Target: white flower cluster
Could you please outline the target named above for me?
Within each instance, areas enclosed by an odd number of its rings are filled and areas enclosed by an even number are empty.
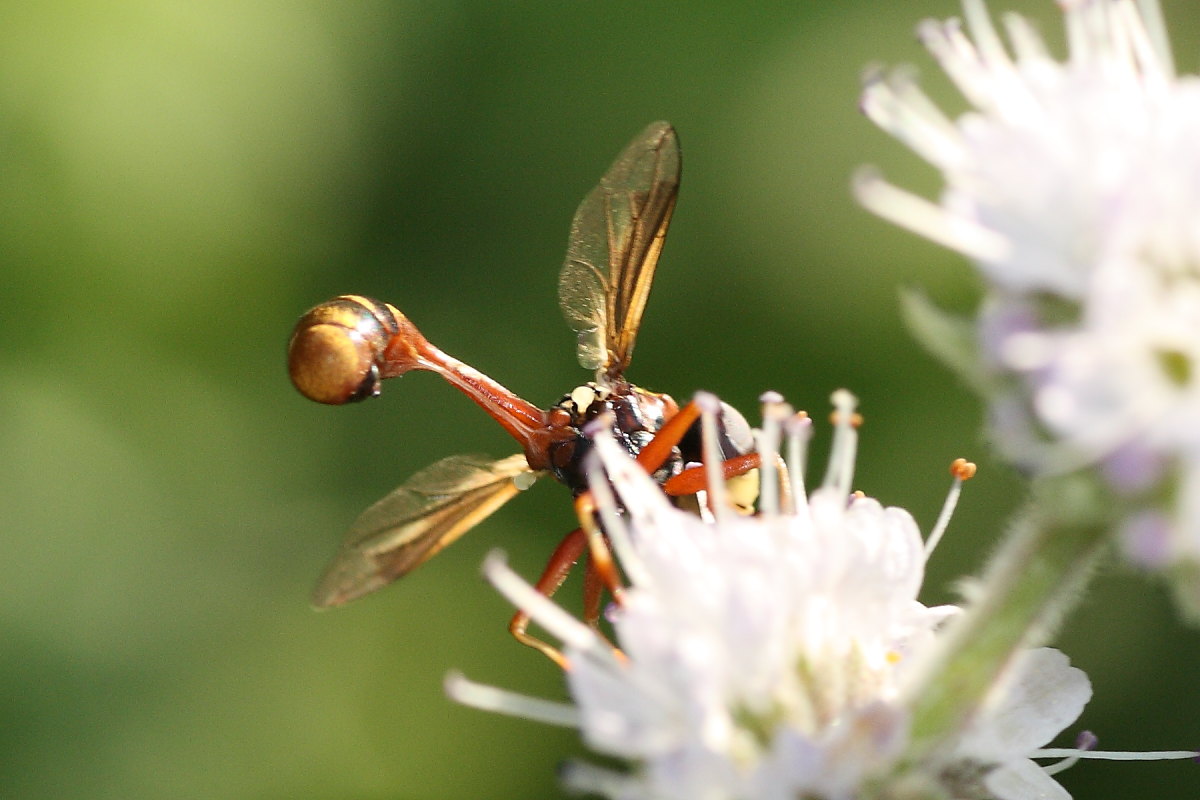
[[[918,601],[928,551],[910,514],[850,491],[855,452],[849,393],[842,392],[837,433],[825,484],[806,499],[795,460],[790,466],[795,489],[754,517],[718,513],[708,520],[676,509],[652,480],[602,431],[595,440],[602,467],[593,470],[592,482],[615,550],[630,584],[611,616],[619,652],[593,630],[568,617],[494,560],[486,569],[493,582],[544,627],[564,639],[573,709],[548,710],[543,701],[496,699],[495,691],[454,678],[450,692],[464,702],[577,726],[594,751],[634,762],[631,774],[577,764],[567,775],[574,787],[622,799],[679,798],[688,800],[809,797],[837,800],[886,795],[895,765],[911,744],[908,706],[920,665],[940,645],[940,625],[958,610],[952,606],[927,607]],[[1078,716],[1092,693],[1087,677],[1056,650],[1028,650],[1007,672],[969,728],[906,776],[950,797],[1010,800],[1070,797],[1030,756]]]
[[[953,121],[942,115],[906,74],[870,77],[862,100],[867,115],[944,173],[945,188],[939,204],[928,203],[866,174],[858,185],[860,199],[877,213],[972,256],[990,291],[975,326],[976,362],[986,365],[983,378],[997,440],[1012,459],[1041,474],[1095,464],[1127,503],[1125,544],[1135,562],[1154,567],[1200,565],[1200,147],[1200,79],[1175,75],[1157,3],[1126,0],[1063,0],[1069,55],[1064,62],[1053,59],[1029,22],[1014,14],[1004,17],[1008,48],[994,29],[982,0],[964,0],[965,31],[958,21],[922,24],[921,39],[974,109]]]

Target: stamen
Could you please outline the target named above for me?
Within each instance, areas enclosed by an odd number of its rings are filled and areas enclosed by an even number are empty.
[[[1042,768],[1050,776],[1074,765],[1079,759],[1087,759],[1121,761],[1139,761],[1197,759],[1200,755],[1197,751],[1178,750],[1172,751],[1099,751],[1093,749],[1098,742],[1098,738],[1091,731],[1084,731],[1077,737],[1076,748],[1048,748],[1035,751],[1030,758],[1061,758],[1061,761]]]
[[[1138,0],[1137,4],[1144,27],[1144,32],[1152,47],[1160,68],[1167,78],[1173,78],[1175,74],[1175,68],[1172,51],[1160,5],[1159,0]]]
[[[448,673],[444,679],[444,691],[455,702],[481,710],[524,718],[551,725],[574,728],[581,727],[582,719],[579,709],[572,705],[540,699],[474,682],[456,671]]]
[[[607,428],[603,432],[594,437],[595,451],[586,464],[586,472],[595,503],[600,513],[605,532],[628,580],[633,586],[648,586],[652,581],[633,544],[629,529],[618,512],[618,505],[613,493],[614,487],[628,503],[631,496],[636,499],[640,481],[645,481],[645,473],[621,451]]]
[[[1003,14],[1002,19],[1008,39],[1019,62],[1045,61],[1050,59],[1050,55],[1036,29],[1025,17],[1015,13],[1009,12]]]
[[[1070,63],[1087,63],[1090,52],[1090,48],[1083,23],[1082,3],[1063,3],[1065,32]]]
[[[1080,759],[1123,761],[1180,760],[1189,759],[1200,759],[1200,751],[1188,750],[1164,751],[1079,751],[1068,748],[1048,748],[1035,751],[1030,757],[1035,758],[1060,758],[1066,756],[1071,758]]]
[[[968,480],[974,477],[977,472],[977,466],[974,462],[970,462],[963,458],[958,458],[951,464],[950,471],[952,475],[962,481]]]
[[[961,27],[961,20],[951,18],[943,21],[932,19],[923,19],[917,24],[915,33],[918,40],[939,64],[950,79],[968,99],[974,102],[973,93],[969,92],[969,81],[966,75],[967,68],[978,62],[970,45],[964,50],[962,46],[963,37],[954,35],[956,30]]]
[[[576,514],[587,540],[593,568],[618,604],[622,601],[623,591],[620,574],[613,557],[613,551],[603,529],[596,519],[597,512],[604,520],[606,507],[614,512],[608,515],[609,520],[616,522],[616,504],[608,484],[602,474],[597,480],[590,465],[585,463],[591,490],[576,497],[575,506]],[[605,412],[585,425],[582,432],[596,444],[605,441],[614,423],[613,414]],[[599,449],[603,449],[603,444],[598,444]],[[601,498],[606,498],[608,502],[603,502]],[[596,486],[600,486],[598,495]]]
[[[965,155],[962,134],[918,86],[912,70],[900,68],[885,74],[877,69],[869,70],[863,77],[863,90],[860,96],[860,108],[867,116],[884,130],[895,136],[919,156],[939,168],[945,169],[961,163]]]
[[[592,629],[577,620],[524,580],[507,566],[506,555],[502,550],[491,550],[483,562],[483,574],[493,587],[514,605],[529,614],[531,618],[565,644],[585,651],[601,648],[606,649],[603,642]]]
[[[800,411],[785,422],[788,439],[788,455],[787,460],[791,483],[791,492],[793,500],[793,513],[799,514],[807,508],[807,496],[805,486],[805,478],[807,447],[812,434],[812,422],[806,412]]]
[[[977,467],[974,463],[958,457],[951,465],[950,472],[954,480],[935,525],[925,543],[925,557],[928,559],[942,538],[948,526],[960,496],[963,482],[970,479],[975,475]]]
[[[1002,69],[1006,72],[1012,72],[1014,67],[992,23],[985,4],[979,0],[964,0],[963,5],[965,21],[971,37],[974,41],[981,60],[990,70],[998,70]]]
[[[1140,74],[1145,81],[1164,88],[1173,76],[1173,71],[1164,71],[1164,67],[1173,70],[1173,65],[1169,64],[1169,47],[1167,61],[1163,60],[1158,47],[1160,43],[1155,41],[1147,25],[1143,24],[1143,20],[1150,21],[1139,14],[1137,7],[1129,0],[1122,0],[1113,10],[1128,41],[1128,45],[1139,68]],[[1157,3],[1142,3],[1143,6],[1157,6]]]
[[[831,401],[834,406],[832,421],[835,426],[832,446],[826,473],[822,486],[834,489],[843,495],[848,495],[852,484],[856,453],[857,439],[856,427],[861,424],[863,418],[855,412],[857,398],[846,389],[840,389],[831,394]]]
[[[587,456],[584,467],[595,512],[599,514],[602,523],[599,528],[585,520],[581,520],[593,551],[597,544],[604,546],[610,546],[623,566],[629,561],[632,551],[628,529],[618,512],[618,507],[611,485],[602,468],[599,456],[594,452]],[[603,535],[607,535],[609,540],[608,545],[603,544]],[[594,537],[601,537],[601,542],[595,542]]]
[[[1076,746],[1071,755],[1054,764],[1048,765],[1042,768],[1047,775],[1053,775],[1071,767],[1080,760],[1079,752],[1093,751],[1099,739],[1091,731],[1081,731],[1076,740]]]
[[[784,401],[782,395],[772,390],[761,395],[763,427],[757,438],[757,446],[761,461],[760,470],[760,488],[759,505],[763,514],[772,517],[780,513],[780,485],[778,471],[778,456],[780,443],[782,422],[791,415],[792,410]]]
[[[918,38],[943,69],[954,84],[969,101],[978,108],[989,108],[995,105],[992,76],[975,45],[963,30],[962,21],[958,19],[950,19],[940,24],[935,21],[927,21],[918,25]]]
[[[1003,261],[1010,253],[1011,247],[1005,238],[991,230],[960,216],[954,215],[932,202],[887,183],[875,169],[862,167],[853,178],[853,191],[860,204],[877,215],[926,239],[957,251],[970,258],[989,263]]]
[[[702,439],[702,454],[707,482],[707,494],[710,507],[718,523],[729,520],[730,512],[722,467],[724,460],[717,441],[717,418],[721,411],[720,400],[714,395],[707,392],[697,392],[694,396],[695,403],[701,409]]]
[[[1105,19],[1107,26],[1106,37],[1108,48],[1107,54],[1114,63],[1110,67],[1128,67],[1131,72],[1137,73],[1135,53],[1135,31],[1130,28],[1128,17],[1122,18],[1122,10],[1137,14],[1131,3],[1118,1],[1107,5]]]

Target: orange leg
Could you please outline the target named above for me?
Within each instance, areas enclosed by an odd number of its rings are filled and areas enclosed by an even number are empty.
[[[537,591],[548,597],[552,596],[563,583],[574,565],[587,549],[587,538],[582,528],[576,528],[563,539],[553,553],[535,586]],[[518,610],[510,620],[509,631],[521,643],[534,648],[540,651],[561,667],[566,668],[566,661],[561,651],[545,642],[527,633],[530,617],[524,610]],[[594,602],[597,609],[596,618],[599,618],[599,590]]]
[[[646,444],[636,457],[637,461],[648,473],[652,473],[664,464],[671,454],[672,450],[683,438],[700,415],[700,410],[693,401],[689,401],[658,430],[650,442]]]
[[[582,528],[576,528],[564,538],[553,553],[535,587],[539,592],[548,597],[552,597],[565,581],[570,571],[587,549],[587,537]],[[605,584],[590,558],[585,566],[584,583],[584,619],[589,625],[598,630],[602,607],[602,597]],[[567,668],[567,660],[560,650],[527,632],[531,617],[524,610],[518,610],[510,620],[509,631],[521,643],[539,650],[562,668]]]
[[[596,507],[591,492],[584,492],[575,499],[576,515],[587,535],[590,557],[589,566],[595,569],[598,577],[609,591],[615,601],[620,602],[622,590],[620,576],[606,540],[596,524]],[[673,449],[683,438],[700,415],[700,409],[693,401],[689,401],[659,429],[651,440],[637,455],[636,461],[648,473],[654,473],[670,456]]]
[[[589,559],[585,564],[583,614],[585,622],[598,631],[602,610],[602,602],[605,585],[598,570],[595,569],[593,562]]]
[[[584,617],[589,626],[598,627],[601,611],[603,591],[606,587],[616,602],[620,603],[623,587],[619,573],[606,539],[596,523],[596,507],[591,492],[585,492],[576,497],[575,508],[582,525],[570,533],[556,549],[534,588],[549,598],[559,589],[572,568],[586,550],[589,554],[585,575],[584,596]],[[636,460],[647,473],[652,473],[662,466],[700,415],[699,408],[690,401],[667,421],[654,437],[639,453]],[[531,618],[523,611],[518,611],[510,621],[509,630],[517,640],[540,651],[561,667],[566,668],[567,662],[561,651],[526,632]],[[702,466],[685,470],[668,480],[663,488],[671,496],[694,494],[705,489],[707,484]],[[756,453],[728,459],[721,467],[725,478],[738,476],[758,467],[761,461]]]
[[[673,497],[691,495],[708,489],[706,467],[696,466],[684,470],[667,480],[663,485],[663,489],[666,494]],[[758,453],[750,453],[725,460],[720,467],[724,480],[742,475],[761,466],[761,459]]]

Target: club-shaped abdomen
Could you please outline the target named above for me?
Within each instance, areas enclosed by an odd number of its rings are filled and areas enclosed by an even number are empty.
[[[417,370],[434,371],[482,407],[520,443],[532,468],[544,469],[546,442],[559,433],[548,430],[544,413],[492,379],[434,347],[395,306],[360,296],[346,295],[310,309],[298,323],[289,344],[289,374],[295,386],[304,396],[321,403],[339,405],[379,394],[381,381]]]
[[[389,344],[399,331],[403,315],[390,305],[363,296],[342,296],[311,309],[299,320],[289,343],[288,368],[292,382],[303,395],[317,402],[336,405],[357,401],[379,394],[384,357]]]

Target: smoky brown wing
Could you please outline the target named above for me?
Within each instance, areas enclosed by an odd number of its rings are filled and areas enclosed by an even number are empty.
[[[626,147],[597,185],[583,200],[573,219],[566,258],[559,280],[559,301],[569,324],[578,334],[578,357],[581,365],[611,377],[622,372],[629,363],[661,249],[677,198],[681,168],[680,152],[675,131],[668,122],[653,122]]]
[[[325,571],[312,596],[312,603],[318,607],[337,606],[377,590],[409,572],[458,538],[510,499],[534,477],[521,453],[501,460],[492,460],[482,456],[460,455],[441,460],[412,476],[409,480],[363,512],[351,526],[337,554]]]

